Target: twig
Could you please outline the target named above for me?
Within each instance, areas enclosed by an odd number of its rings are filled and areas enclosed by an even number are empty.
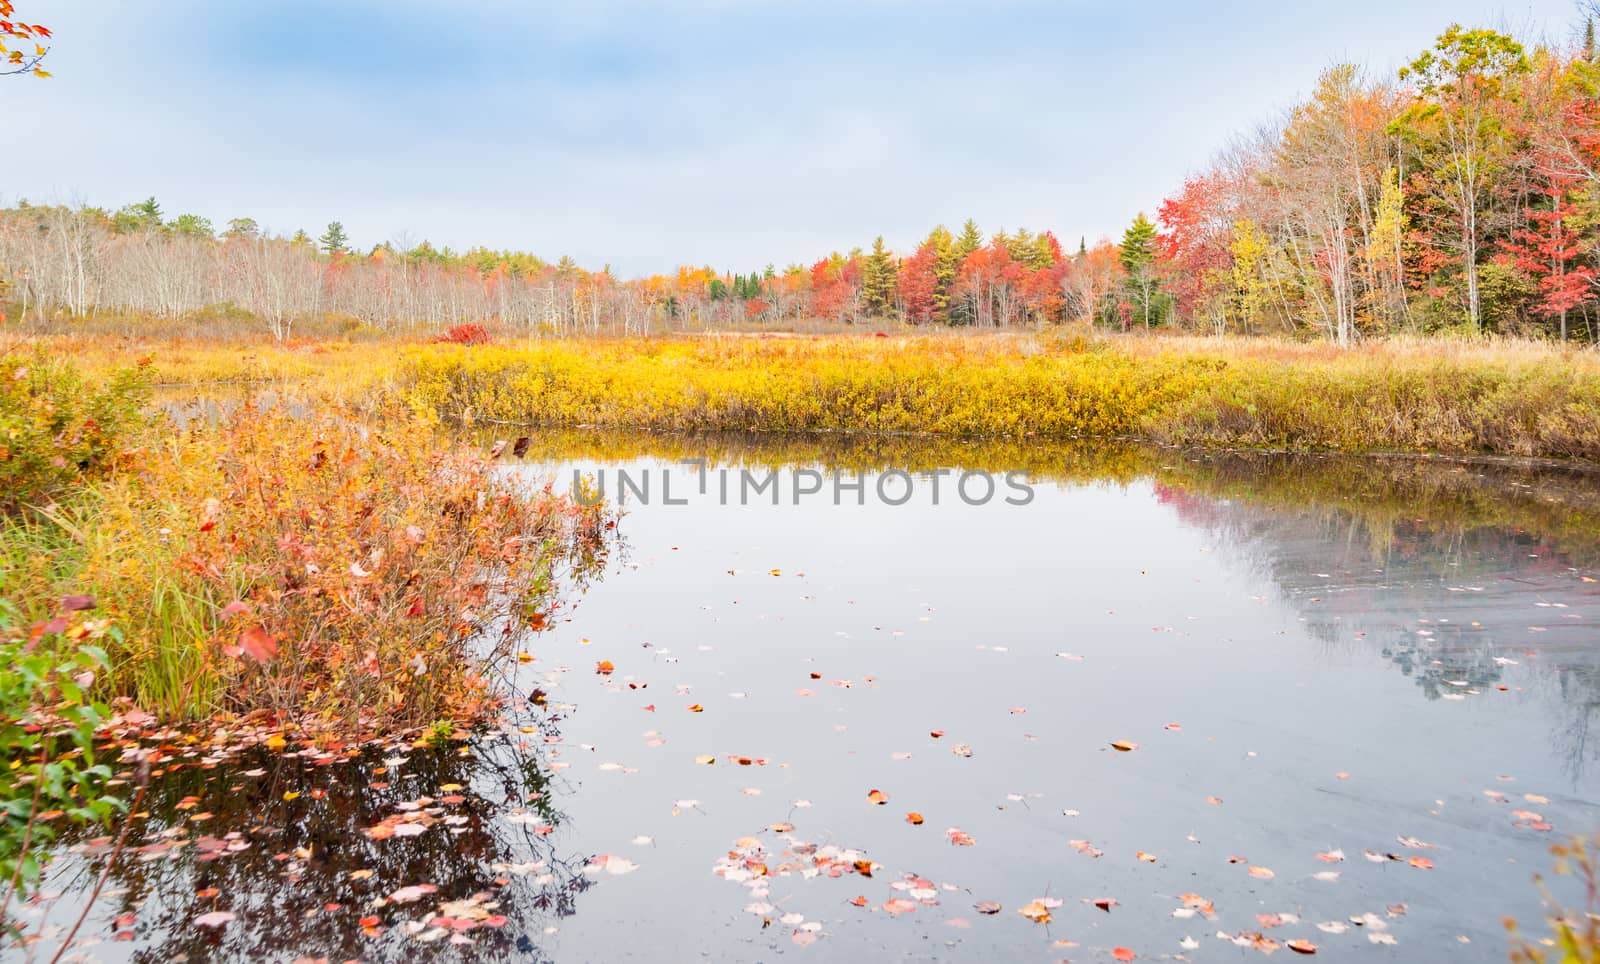
[[[17,865],[8,886],[4,899],[0,901],[0,928],[4,925],[9,904],[20,884],[24,864],[31,842],[32,833],[36,824],[44,781],[44,769],[48,765],[51,742],[46,738],[41,751],[41,757],[35,777],[35,787],[30,809],[29,818],[16,859]]]
[[[140,785],[135,795],[115,846],[80,913],[55,954],[51,959],[50,964],[58,964],[87,917],[90,910],[96,901],[117,860],[124,848],[126,838],[144,797],[148,786]]]

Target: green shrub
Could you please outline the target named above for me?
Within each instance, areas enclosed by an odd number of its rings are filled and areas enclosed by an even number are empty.
[[[110,711],[88,697],[98,674],[107,671],[106,655],[97,643],[116,636],[108,621],[84,618],[94,602],[86,596],[63,598],[56,617],[22,628],[14,608],[0,601],[0,893],[0,920],[11,926],[4,913],[14,897],[37,886],[41,872],[39,848],[54,837],[54,826],[61,821],[104,822],[122,803],[103,792],[112,771],[94,760],[92,738]]]

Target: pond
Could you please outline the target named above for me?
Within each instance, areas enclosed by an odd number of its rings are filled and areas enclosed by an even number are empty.
[[[583,434],[542,434],[507,471],[628,490],[611,567],[529,644],[506,725],[440,746],[380,745],[317,753],[187,751],[170,735],[181,766],[154,779],[122,854],[80,932],[75,954],[110,961],[460,958],[466,960],[1017,960],[1236,959],[1287,946],[1353,960],[1505,960],[1507,914],[1542,932],[1536,874],[1550,868],[1549,845],[1600,824],[1599,740],[1588,740],[1600,698],[1600,484],[1586,472],[1563,467],[1176,451],[1128,446],[938,445],[921,439],[736,439]],[[65,840],[43,898],[24,913],[56,936],[76,918],[115,840]]]

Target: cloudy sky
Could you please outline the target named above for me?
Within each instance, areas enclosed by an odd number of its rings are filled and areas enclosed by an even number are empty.
[[[340,220],[360,247],[393,238],[522,249],[636,275],[692,262],[735,271],[810,259],[882,236],[906,250],[935,223],[1052,229],[1069,244],[1119,232],[1136,211],[1149,209],[1233,135],[1289,106],[1332,61],[1355,60],[1388,74],[1451,22],[1514,26],[1519,34],[1568,38],[1575,16],[1572,0],[1269,0],[1204,5],[1181,0],[865,0],[516,3],[208,0],[17,0],[19,15],[55,29],[49,80],[0,77],[0,106],[10,141],[0,165],[0,200],[83,200],[110,208],[154,194],[169,214],[198,212],[218,223],[246,214],[283,233]]]

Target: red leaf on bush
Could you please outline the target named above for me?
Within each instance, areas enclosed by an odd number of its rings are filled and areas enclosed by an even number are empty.
[[[278,649],[278,641],[259,624],[246,629],[239,637],[239,647],[243,654],[261,663],[267,662],[276,656]]]

